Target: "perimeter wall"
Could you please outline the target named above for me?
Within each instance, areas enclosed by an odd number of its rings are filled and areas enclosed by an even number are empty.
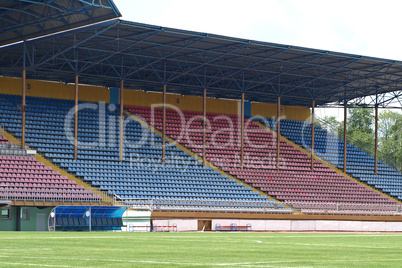
[[[49,215],[53,207],[37,207],[25,206],[19,207],[13,206],[9,208],[4,208],[0,209],[0,210],[9,210],[9,216],[7,218],[2,215],[0,219],[0,231],[18,231],[16,230],[25,231],[48,231],[47,224]]]
[[[229,226],[232,224],[239,226],[244,226],[251,225],[251,231],[281,231],[288,232],[292,231],[297,232],[303,231],[316,232],[395,232],[402,232],[402,222],[374,221],[356,221],[334,220],[273,220],[237,219],[212,219],[211,222],[212,231],[214,231],[217,224],[221,226],[221,230],[223,230],[222,226]],[[167,220],[153,220],[153,224],[159,226],[177,226],[177,231],[202,231],[199,227],[198,220],[192,219],[171,219]]]

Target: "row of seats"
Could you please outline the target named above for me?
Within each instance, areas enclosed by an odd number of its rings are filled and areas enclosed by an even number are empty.
[[[90,191],[85,189],[80,185],[64,176],[32,157],[0,155],[0,194],[1,198],[11,199],[38,200],[56,200],[97,201],[101,201],[100,196],[94,194]],[[8,142],[8,140],[3,136],[1,141]]]
[[[142,198],[159,200],[163,198],[187,200],[198,200],[259,201],[269,203],[276,203],[274,200],[234,180],[229,178],[210,168],[206,168],[198,160],[174,145],[167,143],[165,163],[161,162],[162,137],[137,122],[131,122],[125,126],[124,155],[123,161],[119,162],[119,132],[118,115],[116,111],[111,112],[107,108],[102,115],[104,119],[100,119],[99,111],[87,109],[79,117],[79,140],[86,143],[78,145],[78,160],[74,159],[72,145],[64,131],[64,121],[67,114],[73,106],[73,102],[61,100],[54,101],[46,99],[27,97],[27,106],[32,109],[27,111],[27,117],[26,140],[29,144],[56,164],[95,187],[109,192],[122,200],[142,199]],[[20,101],[17,96],[3,95],[0,101],[0,107],[4,108],[0,118],[0,122],[14,135],[21,136],[20,113],[17,107]],[[131,144],[138,142],[135,147]]]
[[[71,217],[57,217],[53,227],[59,231],[88,231],[90,227],[92,231],[93,230],[100,230],[104,231],[111,230],[120,230],[123,225],[122,218],[99,218],[93,217],[89,220],[88,218],[76,217],[77,218]]]
[[[221,136],[221,140],[214,144],[212,139],[214,135],[207,135],[206,141],[209,145],[206,154],[207,159],[223,170],[255,187],[260,189],[268,194],[286,202],[313,202],[356,203],[387,204],[396,204],[395,201],[365,186],[338,173],[319,161],[315,161],[315,169],[311,172],[310,156],[296,149],[285,141],[280,141],[280,171],[277,171],[276,160],[276,137],[253,122],[247,122],[245,132],[250,142],[245,142],[244,147],[245,155],[243,168],[241,168],[240,153],[239,128],[234,128],[235,134],[225,130],[238,125],[240,120],[239,116],[208,113],[207,118],[211,125],[211,128],[226,134]],[[191,127],[198,127],[202,126],[201,120],[190,122],[194,116],[202,116],[202,113],[183,111],[185,121],[184,125],[177,113],[169,112],[169,119],[167,123],[167,134],[202,156],[202,148],[197,145],[202,144],[202,134],[193,135]],[[135,106],[126,106],[129,111],[145,119],[150,123],[160,122],[162,113],[157,109],[152,118],[147,108]],[[179,137],[182,131],[189,133],[191,140]],[[215,120],[216,117],[229,119],[219,121]],[[258,144],[266,146],[256,146],[256,140],[262,141]],[[155,127],[161,130],[161,125],[157,123]],[[354,198],[357,191],[359,198]],[[183,124],[187,129],[182,129]]]
[[[375,161],[374,157],[348,143],[347,146],[346,172],[355,178],[397,198],[402,200],[402,174],[395,169],[380,161],[377,162],[378,170],[377,174],[374,173],[374,167]],[[315,142],[314,147],[315,153],[321,158],[327,161],[338,168],[343,170],[343,166],[344,144],[343,140],[324,129],[319,126],[315,126],[314,131]],[[311,151],[311,123],[291,120],[281,120],[281,134],[298,144]],[[274,126],[275,119],[267,119]]]

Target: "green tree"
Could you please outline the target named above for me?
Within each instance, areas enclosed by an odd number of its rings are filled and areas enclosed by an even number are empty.
[[[378,154],[379,159],[402,172],[402,114],[394,111],[385,110],[379,114],[378,127]],[[375,136],[375,131],[374,126],[375,122],[374,113],[374,109],[366,108],[348,108],[347,129],[347,142],[374,156]],[[344,123],[337,121],[334,116],[326,116],[317,122],[321,127],[343,139],[344,127]]]
[[[337,135],[339,130],[340,124],[340,122],[336,120],[336,117],[334,116],[325,116],[319,120],[317,120],[316,124],[322,128],[327,130],[329,132]]]
[[[374,120],[373,109],[363,107],[359,108],[352,107],[348,109],[347,126],[347,142],[367,152],[372,155],[374,155]],[[343,140],[344,126],[343,120],[340,125],[338,133]]]
[[[364,108],[349,108],[348,111],[348,118],[347,127],[348,129],[347,134],[352,133],[358,131],[368,134],[373,134],[374,132],[374,117],[373,113],[374,111],[373,109],[362,107]]]
[[[384,161],[388,164],[394,167],[400,171],[402,170],[402,114],[392,111],[385,111],[379,114],[379,151]]]
[[[394,129],[399,127],[396,125],[398,124],[402,115],[399,113],[393,111],[387,110],[385,110],[379,114],[379,123],[378,121],[379,137],[383,139],[381,140],[386,140],[392,136],[392,132],[396,130]]]

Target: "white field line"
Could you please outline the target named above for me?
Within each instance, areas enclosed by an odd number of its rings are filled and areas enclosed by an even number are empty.
[[[283,236],[280,237],[276,236],[262,236],[257,238],[260,240],[254,240],[248,241],[253,243],[279,245],[293,245],[300,246],[323,247],[338,247],[340,246],[348,248],[356,248],[379,249],[386,249],[390,247],[384,246],[374,246],[354,245],[336,244],[316,243],[278,242],[263,241],[263,238],[282,238]],[[237,239],[222,237],[212,236],[206,236],[202,238],[209,238],[208,242],[215,243],[238,242],[245,243],[244,239]],[[87,239],[88,237],[50,237],[52,238],[38,238],[41,239],[64,239]],[[193,240],[192,238],[201,238],[196,236],[181,236],[181,238],[190,238],[192,239],[183,239],[183,242],[200,242],[200,240]],[[98,237],[89,237],[97,239],[104,238],[122,238],[124,237],[108,236],[100,236]],[[178,237],[176,236],[164,236],[159,238],[160,241],[170,241],[169,237]],[[133,237],[136,241],[149,239],[146,237],[137,238],[139,237]],[[375,236],[390,236],[388,235],[376,235],[355,235],[358,236],[366,236],[370,237]],[[328,236],[314,236],[320,238],[325,238],[330,237]],[[6,250],[11,251],[15,249],[5,248],[0,250]],[[395,247],[394,245],[393,249],[402,249],[402,247]],[[219,238],[219,240],[211,240],[210,238]],[[293,238],[301,237],[302,236],[289,236]],[[402,235],[391,235],[396,237],[402,236]],[[331,236],[332,237],[340,237],[338,236]],[[314,237],[312,236],[305,236],[308,237]],[[243,235],[241,238],[245,238]],[[98,250],[103,250],[102,248]],[[107,249],[110,250],[114,249]]]
[[[242,238],[311,238],[309,237],[317,238],[340,237],[401,237],[402,233],[382,234],[375,233],[371,234],[355,234],[351,233],[345,234],[337,234],[325,235],[327,234],[319,235],[280,235],[280,233],[277,235],[271,235],[257,234],[254,236],[243,233],[227,232],[217,232],[223,234],[221,235],[213,236],[218,233],[211,233],[214,235],[208,235],[208,233],[204,233],[207,235],[197,236],[170,235],[162,236],[159,238],[166,238],[164,237],[173,238],[201,238],[199,239],[217,238],[221,239],[224,234],[229,234],[238,235]]]
[[[321,247],[334,247],[355,248],[377,249],[388,249],[391,247],[383,246],[371,246],[355,245],[335,244],[331,244],[309,243],[300,243],[278,242],[273,242],[257,240],[252,242],[254,243],[262,244],[281,245],[291,245],[300,246]],[[247,241],[242,240],[228,239],[224,239],[226,240],[221,240],[217,241],[209,240],[209,242],[213,243],[217,243],[238,242],[244,243]],[[106,250],[109,251],[121,251],[119,252],[126,251],[131,252],[131,250],[129,250],[115,249],[111,248]],[[11,251],[19,251],[19,249],[0,249],[0,250]],[[200,242],[197,240],[186,240],[186,242]],[[100,251],[104,251],[107,249],[92,249],[93,250]],[[397,247],[393,246],[392,249],[402,249],[402,247]]]
[[[301,243],[291,243],[273,242],[263,242],[261,243],[280,245],[294,245],[305,246],[309,246],[318,247],[316,246],[323,247],[340,247],[355,248],[359,248],[378,249],[389,249],[389,247],[368,246],[357,246],[352,245],[330,244],[319,244]],[[402,249],[402,248],[398,248],[392,247],[394,249]]]
[[[289,245],[312,246],[336,247],[342,246],[343,247],[353,248],[357,248],[380,249],[385,249],[390,248],[385,246],[367,246],[336,244],[305,243],[301,243],[293,242],[295,243],[283,242],[274,242],[258,240],[254,240],[253,242],[260,243],[280,245]],[[240,242],[242,243],[247,242],[243,239],[237,239],[222,237],[204,237],[207,238],[219,238],[219,240],[214,240],[208,239],[208,242],[220,243],[233,242]],[[180,238],[192,238],[190,239],[184,239],[183,242],[198,242],[201,240],[193,240],[194,236],[189,237],[183,236]],[[159,241],[171,241],[170,237],[163,236],[158,238]],[[283,237],[273,236],[268,237],[263,235],[262,237],[258,237],[259,239],[266,238],[279,238]],[[136,240],[149,240],[145,237],[140,238],[133,238]],[[318,238],[326,238],[329,236],[315,236]],[[388,236],[386,235],[369,235],[369,237],[374,236]],[[393,249],[402,249],[402,247],[393,247]],[[391,235],[394,236],[402,236],[402,235]],[[301,237],[302,236],[297,236],[293,238]],[[56,239],[62,239],[61,237]],[[311,236],[305,236],[308,237],[313,237]],[[338,236],[332,236],[335,237],[340,237]],[[360,236],[362,235],[357,235]],[[175,237],[177,236],[172,236]]]
[[[231,234],[240,235],[241,238],[317,238],[340,237],[401,237],[402,233],[382,234],[374,233],[376,234],[355,234],[351,233],[345,234],[341,234],[325,235],[327,234],[319,235],[280,235],[278,232],[278,235],[266,235],[262,234],[253,236],[248,235],[244,235],[244,233],[236,233],[232,232]],[[46,240],[51,239],[102,239],[106,238],[111,239],[123,239],[129,237],[128,233],[127,235],[105,236],[75,236],[45,237],[1,237],[2,240],[5,239],[15,240],[28,239]],[[212,235],[205,233],[201,236],[171,235],[172,234],[160,236],[161,239],[166,238],[193,238],[202,239],[217,238],[221,239],[224,234],[229,234],[221,231],[221,235],[215,235],[218,233],[212,233]],[[139,239],[148,240],[148,237],[135,237],[135,233],[131,237],[135,239]]]
[[[87,268],[89,267],[76,266],[58,265],[41,264],[27,263],[10,262],[6,262],[0,261],[0,264],[9,265],[16,265],[21,267],[28,266],[48,267],[54,267],[71,268]]]
[[[360,259],[355,259],[347,260],[343,259],[339,260],[334,259],[320,260],[287,260],[251,262],[227,263],[207,263],[185,262],[162,261],[144,260],[125,260],[93,258],[87,258],[78,260],[82,261],[93,261],[102,262],[127,263],[158,264],[173,265],[196,266],[246,266],[265,265],[287,263],[309,262],[316,263],[321,263],[342,262],[346,263],[351,262],[370,263],[374,260]],[[71,260],[71,257],[67,258],[57,257],[35,257],[19,256],[19,258],[32,259],[42,259],[46,260],[55,259],[59,260],[62,259],[66,259]],[[59,267],[79,267],[77,266],[64,266],[60,265],[38,264],[25,264],[28,265],[40,266]],[[377,259],[373,261],[379,262],[402,261],[402,259]],[[26,263],[0,262],[0,263],[9,264],[23,265]],[[16,257],[13,255],[1,255],[0,257]]]

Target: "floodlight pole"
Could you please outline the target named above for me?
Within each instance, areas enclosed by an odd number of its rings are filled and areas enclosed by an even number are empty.
[[[124,118],[123,114],[124,102],[124,80],[121,80],[120,83],[120,130],[119,137],[120,135],[119,150],[119,159],[121,163],[123,160],[123,142]]]
[[[312,111],[311,118],[311,133],[312,131],[311,138],[311,170],[314,171],[314,155],[315,131],[315,100],[312,100],[312,108],[311,113]]]
[[[75,76],[75,104],[74,111],[75,109],[74,117],[75,115],[74,128],[74,159],[77,160],[78,142],[78,97],[79,91],[78,80],[79,76],[77,73]]]
[[[206,162],[206,100],[207,90],[208,89],[204,88],[203,93],[203,163],[205,166]]]
[[[163,87],[163,97],[162,95],[163,101],[163,108],[162,127],[162,163],[165,164],[166,150],[166,144],[165,140],[166,132],[166,84],[164,84]]]

